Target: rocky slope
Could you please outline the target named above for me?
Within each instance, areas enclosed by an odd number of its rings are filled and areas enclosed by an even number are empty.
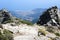
[[[16,40],[58,40],[59,39],[60,40],[60,30],[52,27],[40,26],[39,26],[36,24],[35,24],[31,26],[32,25],[22,24],[22,23],[19,25],[14,24],[16,23],[9,23],[5,24],[2,24],[3,29],[5,29],[11,31],[13,34],[13,39]],[[12,27],[12,25],[13,25],[13,26]]]
[[[51,26],[60,26],[60,15],[59,17],[60,13],[60,12],[58,8],[56,7],[58,6],[53,6],[55,7],[52,7],[48,9],[44,12],[43,13],[40,17],[38,22],[36,23],[38,24]]]
[[[53,26],[46,26],[42,25],[42,26],[35,24],[33,24],[29,22],[24,20],[24,21],[15,17],[10,16],[9,12],[4,9],[0,11],[1,17],[2,18],[4,18],[0,20],[2,20],[0,26],[0,40],[60,40],[60,29],[58,27],[51,25]],[[3,15],[3,16],[2,17],[2,15]],[[7,16],[6,17],[6,15],[7,15]],[[5,21],[5,19],[6,19],[6,20]],[[47,19],[46,18],[46,20],[47,20]]]

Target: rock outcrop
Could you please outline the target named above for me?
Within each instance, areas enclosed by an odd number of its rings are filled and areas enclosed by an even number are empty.
[[[4,9],[3,9],[1,10],[0,11],[0,23],[4,23],[6,21],[11,20],[11,16],[8,10]]]
[[[55,6],[53,7],[48,9],[44,12],[43,13],[40,17],[37,23],[38,24],[43,25],[56,26],[60,26],[59,20],[60,18],[59,14],[60,16],[59,9]]]

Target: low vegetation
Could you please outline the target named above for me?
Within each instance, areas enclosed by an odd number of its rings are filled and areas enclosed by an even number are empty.
[[[56,36],[60,36],[60,33],[55,33]]]
[[[11,32],[5,29],[2,34],[1,29],[0,32],[0,40],[13,40],[13,36]]]
[[[15,22],[16,24],[20,24],[21,23],[29,25],[33,25],[33,23],[29,21],[20,19],[18,18],[14,18],[16,19],[11,19],[4,22],[6,24],[7,23],[11,23]]]
[[[16,20],[17,20],[19,21],[15,23],[19,24],[21,23],[29,25],[33,25],[33,23],[29,21],[16,18]]]
[[[12,23],[14,21],[12,20],[8,20],[4,22],[4,24],[8,23]]]

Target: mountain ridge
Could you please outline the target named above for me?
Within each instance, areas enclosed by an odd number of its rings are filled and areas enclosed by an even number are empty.
[[[13,11],[11,12],[13,16],[16,16],[18,18],[22,18],[20,19],[31,21],[33,23],[35,23],[38,21],[36,20],[36,22],[35,21],[36,18],[37,20],[39,17],[42,13],[42,12],[46,10],[47,9],[42,9],[38,8],[33,10],[25,12],[21,11],[23,12],[19,11],[17,12]]]

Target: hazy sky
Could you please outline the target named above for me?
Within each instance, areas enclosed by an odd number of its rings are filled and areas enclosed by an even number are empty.
[[[0,9],[5,8],[11,10],[31,10],[37,8],[48,8],[52,6],[56,6],[55,5],[59,7],[60,7],[60,0],[0,0]]]

